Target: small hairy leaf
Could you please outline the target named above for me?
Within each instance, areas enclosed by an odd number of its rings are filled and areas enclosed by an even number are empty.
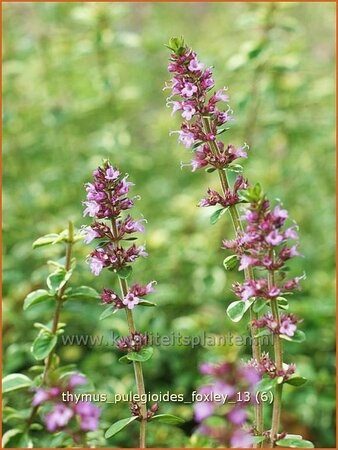
[[[132,422],[138,418],[137,416],[133,416],[128,418],[120,420],[111,425],[105,433],[105,438],[107,439],[115,435],[127,426]]]
[[[135,361],[144,362],[148,360],[152,357],[154,351],[152,347],[144,347],[138,352],[131,352],[126,355],[128,360]]]
[[[71,288],[67,293],[67,299],[70,300],[82,300],[80,301],[89,300],[96,300],[100,298],[98,292],[94,289],[90,287],[86,286],[81,286],[77,288]]]
[[[250,307],[252,303],[252,301],[248,301],[238,300],[240,301],[235,301],[231,303],[228,307],[226,311],[229,318],[234,322],[238,322],[241,320],[245,313]]]
[[[174,425],[180,424],[185,422],[185,420],[181,418],[174,415],[168,414],[159,414],[161,415],[156,415],[151,418],[151,421],[158,421],[162,423]]]
[[[226,257],[223,262],[223,267],[224,265],[225,270],[229,271],[234,269],[237,265],[238,263],[238,259],[236,255],[231,255],[227,257]]]
[[[146,300],[141,300],[138,304],[138,305],[143,306],[149,307],[153,307],[157,306],[157,304]]]
[[[34,249],[38,247],[53,244],[54,242],[59,236],[58,234],[48,234],[38,238],[35,242],[34,240],[33,247]]]
[[[131,275],[132,271],[132,267],[130,266],[126,266],[116,271],[116,272],[120,279],[126,279]]]
[[[24,300],[24,304],[23,309],[26,310],[30,308],[32,306],[50,299],[54,297],[48,293],[48,291],[43,289],[39,289],[28,294]]]
[[[99,318],[99,320],[103,320],[108,317],[112,315],[118,311],[115,307],[114,305],[111,305],[102,312]]]
[[[307,379],[305,377],[297,376],[296,375],[289,378],[289,379],[284,382],[287,384],[289,384],[293,386],[300,386],[306,383],[307,381]]]
[[[210,216],[210,222],[211,224],[215,224],[220,218],[227,210],[229,208],[221,208],[217,210]]]
[[[2,391],[3,393],[27,387],[31,387],[32,383],[31,379],[26,376],[22,374],[11,374],[6,376],[5,376],[2,381]]]
[[[314,448],[314,444],[310,441],[306,440],[304,440],[301,438],[299,439],[291,437],[291,438],[287,436],[286,438],[276,441],[276,445],[281,446],[279,447],[298,448]]]
[[[51,334],[46,332],[42,329],[39,334],[34,341],[31,348],[31,351],[36,360],[42,360],[49,355],[49,354],[53,349],[55,346],[57,342],[57,336]]]

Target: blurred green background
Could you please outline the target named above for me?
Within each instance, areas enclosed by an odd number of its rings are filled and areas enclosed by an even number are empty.
[[[250,158],[243,163],[250,181],[259,180],[272,199],[279,197],[300,227],[302,257],[292,264],[292,274],[307,273],[303,290],[292,298],[292,310],[304,319],[301,327],[308,336],[304,344],[285,344],[286,362],[296,362],[300,373],[310,379],[301,389],[285,388],[283,424],[286,431],[303,435],[320,447],[334,447],[335,371],[335,314],[334,291],[335,267],[334,199],[335,183],[334,148],[334,25],[335,3],[313,3],[59,3],[13,3],[4,5],[3,93],[4,105],[3,127],[4,273],[4,373],[26,371],[33,363],[28,349],[36,334],[33,323],[51,315],[49,307],[37,307],[24,315],[22,311],[23,298],[32,290],[43,286],[48,269],[44,261],[62,253],[62,248],[31,249],[32,242],[41,235],[62,230],[71,218],[78,227],[89,221],[82,218],[83,183],[90,179],[92,170],[107,156],[136,183],[133,193],[142,195],[134,214],[143,214],[148,221],[145,240],[150,257],[136,264],[133,272],[140,282],[158,280],[157,292],[151,299],[160,306],[136,311],[137,327],[166,335],[173,329],[187,335],[198,335],[203,330],[216,335],[226,332],[247,333],[246,325],[233,325],[225,315],[226,305],[232,300],[231,282],[239,279],[238,273],[227,275],[221,267],[225,252],[220,249],[220,241],[233,233],[228,217],[211,227],[209,221],[210,210],[195,207],[209,185],[217,188],[217,176],[203,172],[191,173],[188,168],[180,170],[180,161],[189,162],[190,155],[168,131],[179,128],[179,120],[165,107],[168,51],[163,45],[173,35],[183,35],[205,63],[213,66],[217,87],[228,86],[235,118],[224,140],[238,145],[249,142]],[[199,346],[195,347],[158,347],[153,358],[145,367],[146,390],[157,392],[169,390],[187,395],[201,383],[197,365],[204,361],[249,358],[250,348]],[[92,379],[97,392],[127,392],[133,384],[132,370],[117,364],[118,352],[108,346],[60,346],[58,350],[64,362],[74,363]],[[101,305],[77,302],[64,307],[63,318],[68,324],[66,333],[108,336],[110,332],[127,333],[123,314],[100,322]],[[192,411],[190,405],[162,403],[161,411],[183,416],[188,422],[180,429],[163,425],[149,426],[149,446],[173,447],[194,445]],[[113,285],[109,272],[94,279],[84,261],[89,248],[77,243],[78,270],[75,281],[99,289]],[[104,405],[102,427],[128,415],[128,404]],[[135,446],[137,426],[105,442],[101,439],[99,446]]]

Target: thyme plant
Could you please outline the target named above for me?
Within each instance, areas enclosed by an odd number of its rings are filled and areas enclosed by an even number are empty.
[[[262,379],[257,386],[257,393],[273,391],[273,412],[267,428],[264,423],[263,402],[257,395],[254,402],[255,417],[252,429],[253,438],[252,442],[255,447],[279,445],[297,447],[313,446],[311,442],[303,440],[301,436],[294,436],[280,431],[280,424],[283,384],[287,383],[298,387],[307,380],[295,374],[295,364],[285,364],[282,339],[297,342],[304,340],[304,334],[297,329],[298,318],[291,314],[280,312],[288,309],[289,305],[285,296],[298,288],[301,277],[286,279],[287,261],[298,255],[297,245],[291,243],[298,240],[297,225],[284,226],[288,216],[287,211],[279,204],[271,206],[259,183],[250,185],[242,173],[244,168],[236,162],[241,158],[247,158],[247,146],[237,147],[231,144],[225,145],[220,139],[220,135],[227,131],[232,112],[229,106],[225,108],[219,105],[226,104],[229,98],[226,88],[215,90],[212,68],[206,67],[199,60],[195,52],[185,44],[183,37],[170,39],[168,46],[171,52],[168,70],[172,76],[170,83],[164,87],[172,92],[167,101],[167,106],[172,107],[174,113],[179,112],[183,119],[178,135],[180,143],[193,151],[193,158],[190,164],[193,172],[203,168],[209,173],[216,172],[220,183],[221,192],[208,188],[207,196],[198,203],[200,207],[218,207],[211,216],[210,220],[213,225],[228,211],[231,217],[234,230],[234,238],[223,240],[223,247],[233,253],[224,259],[225,270],[237,269],[244,272],[244,281],[233,285],[234,294],[240,299],[227,306],[227,315],[232,321],[239,322],[248,310],[252,345],[252,359],[248,364],[255,369]],[[273,359],[267,353],[262,351],[260,336],[271,333],[273,340]],[[238,174],[232,185],[229,180],[232,173]],[[244,216],[239,212],[238,205],[244,206]]]

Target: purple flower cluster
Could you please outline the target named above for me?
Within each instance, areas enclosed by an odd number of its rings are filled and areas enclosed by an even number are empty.
[[[290,378],[295,372],[296,368],[295,364],[292,363],[288,365],[283,363],[283,369],[278,370],[275,362],[270,358],[268,353],[263,352],[259,361],[253,359],[248,362],[248,367],[256,369],[258,373],[262,376],[266,374],[272,379],[279,377],[283,377],[283,382]]]
[[[90,402],[81,401],[77,403],[63,401],[61,396],[62,392],[68,392],[72,393],[77,386],[87,384],[87,379],[83,376],[79,374],[72,374],[65,383],[55,386],[47,388],[40,388],[36,389],[32,402],[32,406],[35,407],[43,405],[46,410],[43,420],[49,432],[63,431],[71,433],[75,439],[77,433],[94,431],[98,428],[100,413],[100,409]],[[77,432],[73,431],[78,428]]]
[[[96,219],[90,226],[84,228],[85,242],[89,243],[94,240],[98,241],[99,245],[90,255],[88,259],[91,270],[95,275],[99,275],[103,268],[108,268],[114,270],[120,269],[135,261],[140,256],[146,257],[147,254],[144,247],[133,244],[126,249],[121,245],[121,241],[135,232],[143,232],[144,228],[141,221],[136,221],[129,215],[125,218],[121,220],[120,215],[122,211],[131,209],[134,204],[134,199],[128,197],[129,189],[133,184],[127,181],[128,175],[122,177],[119,171],[110,164],[109,161],[105,161],[102,167],[100,167],[93,172],[93,183],[86,183],[87,198],[84,203],[85,207],[84,214]],[[110,221],[110,225],[97,219]]]
[[[198,389],[198,394],[211,399],[194,403],[194,412],[195,420],[200,423],[198,430],[201,433],[209,436],[217,441],[221,444],[229,444],[234,448],[251,448],[253,442],[251,430],[248,426],[248,418],[245,406],[253,400],[246,400],[243,395],[242,401],[238,401],[238,395],[243,392],[254,393],[257,384],[262,377],[255,367],[248,365],[240,365],[233,363],[212,364],[205,363],[200,366],[200,372],[209,377],[209,382]],[[208,423],[208,418],[214,415],[221,416],[225,420],[222,426],[216,427]],[[217,394],[223,395],[227,397],[226,405],[222,400],[216,401]]]
[[[297,245],[288,246],[288,241],[298,239],[298,235],[296,230],[297,226],[292,226],[285,229],[283,227],[288,216],[288,212],[279,205],[271,210],[269,201],[264,197],[250,203],[243,218],[246,223],[246,228],[244,233],[239,233],[235,240],[223,240],[223,248],[234,250],[240,259],[240,264],[239,271],[251,267],[261,267],[267,270],[273,271],[278,270],[283,267],[286,261],[298,255]]]
[[[233,250],[240,261],[239,270],[243,270],[249,268],[260,268],[270,271],[276,271],[282,269],[287,261],[292,258],[299,255],[296,245],[290,245],[288,241],[299,239],[296,230],[296,226],[284,227],[285,222],[288,216],[287,211],[278,204],[272,211],[269,202],[264,196],[258,200],[249,203],[244,218],[246,222],[246,227],[244,232],[238,232],[237,237],[232,240],[223,240],[223,248]],[[233,286],[234,291],[237,296],[244,301],[254,297],[257,298],[274,299],[282,294],[285,294],[295,289],[299,286],[299,281],[304,277],[296,277],[271,286],[265,278],[251,279],[241,284],[236,282]]]
[[[247,189],[248,185],[247,180],[243,178],[240,174],[236,179],[234,184],[233,189],[227,189],[223,195],[220,194],[216,191],[209,188],[207,192],[208,196],[200,201],[199,206],[204,207],[214,206],[218,204],[224,208],[234,205],[240,202],[239,191]]]
[[[290,313],[286,314],[282,314],[280,318],[280,324],[275,320],[271,313],[268,313],[259,319],[253,321],[254,326],[257,328],[268,328],[272,333],[286,336],[290,337],[294,336],[297,329],[297,324],[301,321],[294,314]]]
[[[227,102],[229,98],[225,88],[210,93],[214,86],[213,74],[211,68],[206,68],[198,59],[196,53],[187,47],[183,47],[181,52],[173,52],[170,57],[170,62],[168,68],[169,72],[173,75],[169,83],[165,88],[170,89],[171,93],[167,100],[167,106],[172,106],[173,112],[179,111],[184,119],[179,132],[179,141],[187,148],[193,147],[195,153],[190,165],[193,171],[209,166],[219,169],[223,169],[238,158],[246,158],[247,154],[245,150],[246,146],[237,149],[232,145],[225,146],[222,142],[217,139],[217,135],[224,131],[224,126],[231,118],[230,108],[225,109],[217,107],[220,102]],[[205,126],[205,118],[208,118],[208,127]]]
[[[148,336],[136,331],[130,334],[130,335],[126,337],[122,337],[118,339],[116,345],[119,350],[124,351],[128,351],[139,352],[143,347],[147,346],[148,342]]]
[[[138,304],[140,303],[142,297],[146,296],[150,293],[154,292],[153,285],[157,282],[153,281],[144,286],[136,283],[129,288],[127,294],[121,299],[113,290],[109,289],[104,289],[101,295],[102,302],[105,304],[114,304],[115,309],[121,309],[125,308],[132,309]]]

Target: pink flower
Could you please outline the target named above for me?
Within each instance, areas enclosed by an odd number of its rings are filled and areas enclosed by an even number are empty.
[[[255,264],[255,259],[252,257],[245,254],[243,254],[240,259],[240,265],[238,271],[243,270]]]
[[[102,260],[95,256],[89,258],[89,265],[92,272],[95,276],[98,276],[103,268],[104,266],[104,264]]]
[[[224,92],[226,91],[224,87],[223,89],[217,91],[215,95],[214,96],[216,101],[220,101],[227,102],[229,100],[229,96]]]
[[[182,117],[186,119],[187,120],[191,120],[196,111],[192,104],[184,104],[183,109]]]
[[[188,69],[192,72],[199,71],[203,70],[204,66],[203,64],[199,62],[196,58],[195,58],[191,60],[188,66]]]
[[[291,227],[291,228],[286,229],[284,233],[284,238],[286,239],[290,239],[294,240],[298,239],[298,234],[296,230],[295,231],[295,227]]]
[[[190,82],[188,82],[184,84],[184,88],[181,91],[181,95],[188,98],[192,97],[197,91],[197,86]]]
[[[284,220],[288,218],[288,211],[284,209],[282,209],[280,205],[278,205],[274,208],[273,213],[274,217],[277,218],[284,219]]]
[[[105,178],[108,180],[115,180],[119,177],[120,173],[118,170],[113,168],[114,167],[109,166],[106,170]]]
[[[91,217],[95,217],[98,213],[100,210],[100,206],[97,202],[92,200],[93,201],[87,201],[82,203],[86,206],[86,207],[83,214],[85,216],[87,215]]]
[[[94,240],[95,238],[99,237],[99,234],[89,226],[83,229],[84,233],[84,241],[87,245],[88,244]]]
[[[244,424],[246,422],[247,416],[246,411],[242,408],[238,407],[234,407],[227,415],[227,418],[235,425],[239,426]]]
[[[47,414],[44,419],[48,431],[53,432],[57,430],[66,426],[69,422],[72,417],[73,417],[74,413],[71,409],[62,404],[56,404],[51,412]]]
[[[232,448],[251,448],[253,443],[253,438],[251,434],[246,431],[241,429],[237,429],[232,435],[230,439],[230,443]]]
[[[267,243],[273,246],[276,246],[280,244],[283,240],[283,236],[279,234],[276,230],[273,230],[267,235],[265,239]]]
[[[49,397],[49,396],[46,390],[42,389],[37,389],[36,393],[35,393],[33,398],[32,403],[33,406],[37,406],[45,402]]]
[[[280,334],[285,335],[290,337],[294,336],[297,327],[295,324],[291,323],[288,321],[284,321],[281,323],[280,330]]]
[[[132,309],[139,303],[140,299],[140,298],[135,295],[131,292],[129,292],[124,298],[122,301],[125,306],[127,306],[127,308],[131,310]]]
[[[75,411],[80,417],[80,428],[84,431],[95,431],[98,427],[99,423],[99,419],[101,412],[99,408],[89,402],[79,402],[75,407]]]
[[[179,140],[186,148],[190,148],[194,143],[195,142],[195,138],[193,133],[188,131],[180,130],[179,133]]]
[[[203,401],[199,402],[195,402],[193,407],[195,420],[198,422],[202,421],[213,414],[216,405],[213,402],[209,401]],[[209,394],[213,392],[213,386],[211,385],[205,385],[198,389],[198,394],[205,395]]]
[[[87,378],[82,375],[77,373],[70,376],[68,383],[68,387],[71,389],[79,385],[84,385],[88,383]]]

